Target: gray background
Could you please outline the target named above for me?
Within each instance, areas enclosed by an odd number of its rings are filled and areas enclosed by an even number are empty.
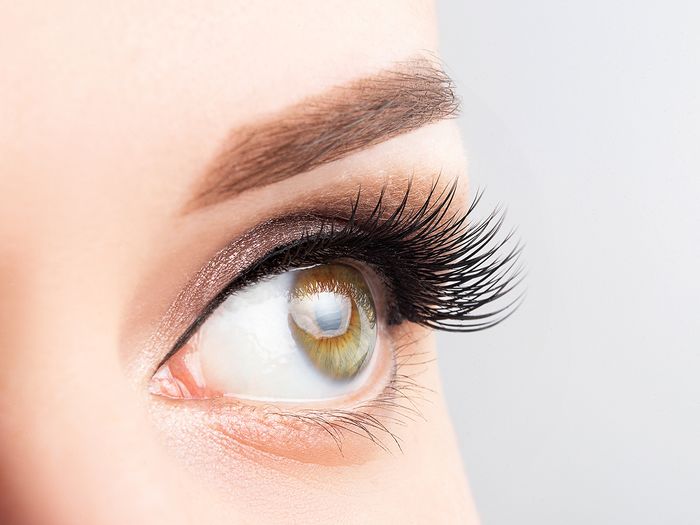
[[[485,187],[492,202],[508,203],[510,224],[517,224],[527,244],[529,295],[523,308],[501,327],[474,335],[440,335],[443,381],[467,470],[484,524],[700,524],[700,326],[698,317],[700,254],[700,2],[519,0],[455,1],[438,1],[443,56],[464,100],[461,122],[474,185]]]

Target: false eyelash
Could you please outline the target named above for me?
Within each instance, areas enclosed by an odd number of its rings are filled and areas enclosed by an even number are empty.
[[[410,181],[401,203],[391,211],[386,211],[383,203],[385,191],[381,192],[373,209],[366,218],[360,219],[358,213],[361,196],[359,191],[352,207],[349,219],[340,225],[327,219],[317,231],[305,233],[298,241],[277,248],[254,265],[222,293],[217,305],[235,290],[270,275],[305,265],[321,264],[344,257],[355,259],[369,265],[381,276],[388,291],[388,324],[399,324],[405,320],[443,331],[471,332],[485,329],[498,324],[514,312],[525,294],[519,290],[523,276],[523,268],[518,261],[523,247],[513,240],[513,231],[502,237],[498,235],[504,223],[504,212],[498,207],[481,221],[471,222],[472,216],[484,193],[479,191],[466,212],[449,212],[457,190],[456,181],[437,194],[438,181],[435,181],[423,205],[415,211],[407,211],[411,188]]]

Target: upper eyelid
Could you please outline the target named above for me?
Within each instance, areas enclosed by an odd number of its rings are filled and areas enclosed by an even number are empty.
[[[424,162],[418,171],[403,169],[397,164],[390,173],[377,173],[366,160],[358,161],[361,168],[346,177],[320,180],[312,175],[304,178],[310,184],[301,194],[296,190],[285,192],[276,199],[253,199],[242,208],[231,206],[215,207],[171,225],[164,236],[153,247],[149,256],[152,261],[135,287],[120,329],[120,357],[139,383],[151,377],[155,366],[216,294],[249,265],[272,248],[296,239],[306,230],[312,230],[320,217],[341,222],[347,219],[360,187],[363,194],[360,205],[361,215],[368,214],[382,186],[387,185],[385,200],[388,207],[393,207],[403,198],[408,177],[413,176],[412,206],[420,205],[424,201],[436,172],[434,162]],[[271,195],[277,190],[270,187],[262,192]]]
[[[315,241],[316,237],[307,231],[297,239],[283,246],[276,247],[263,255],[229,281],[205,306],[196,318],[178,338],[166,355],[162,358],[155,368],[156,370],[181,348],[182,348],[214,311],[231,295],[241,288],[255,284],[260,278],[269,277],[282,272],[298,268],[304,261],[300,259],[293,259],[283,262],[279,260],[292,251]],[[319,232],[327,225],[336,223],[337,219],[304,214],[297,217],[297,220],[302,218],[306,221],[316,222]],[[294,220],[294,217],[287,217],[284,221]],[[268,221],[267,224],[273,224],[278,221]],[[253,275],[257,271],[261,275]],[[330,258],[325,262],[331,262]],[[320,261],[313,264],[321,264]]]
[[[221,251],[212,258],[178,297],[175,303],[189,303],[190,290],[200,289],[199,282],[212,280],[205,273],[206,268],[224,266],[221,260],[232,258],[237,256],[241,246],[256,238],[273,238],[273,232],[285,231],[289,233],[285,243],[289,247],[299,246],[304,243],[305,237],[326,226],[337,225],[338,229],[350,222],[356,224],[363,219],[370,220],[378,210],[379,204],[385,200],[396,203],[396,208],[407,206],[409,194],[418,198],[418,203],[429,200],[438,184],[439,176],[427,188],[415,186],[411,177],[402,191],[400,199],[396,200],[388,190],[387,184],[383,185],[377,197],[368,199],[360,186],[354,197],[346,201],[348,213],[342,213],[339,208],[322,208],[300,213],[291,213],[271,218],[257,225]],[[269,258],[270,254],[279,251],[282,244],[275,244],[265,254],[258,255],[225,280],[202,306],[198,308],[195,318],[183,327],[183,331],[174,341],[169,350],[153,369],[154,373],[161,366],[189,340],[217,307],[241,284],[246,276],[264,259]]]
[[[522,249],[517,242],[509,252],[504,247],[511,238],[511,234],[498,241],[496,235],[502,224],[502,218],[496,209],[485,220],[473,224],[467,220],[480,198],[478,193],[468,210],[460,215],[449,212],[456,190],[456,180],[439,191],[437,178],[421,205],[409,204],[410,183],[396,208],[380,208],[385,195],[383,191],[373,207],[366,201],[360,204],[359,193],[350,214],[344,217],[345,224],[362,225],[388,230],[391,235],[398,229],[399,237],[416,235],[420,237],[422,257],[430,257],[430,253],[439,255],[437,265],[425,260],[434,276],[433,283],[417,283],[429,287],[420,291],[420,299],[408,297],[412,314],[403,317],[433,328],[461,331],[473,331],[488,328],[508,317],[517,307],[525,294],[516,292],[522,280],[523,267],[517,263]],[[197,311],[195,321],[186,326],[161,364],[189,339],[208,316],[226,296],[226,289],[232,290],[250,270],[256,266],[262,256],[258,256],[220,284],[207,301]],[[285,239],[297,242],[307,232],[320,228],[319,215],[305,214],[270,220],[248,232],[243,239],[257,236],[275,238],[275,229],[297,232]],[[390,290],[388,298],[399,299],[399,304],[405,305],[407,300],[405,286],[411,284],[411,279],[421,279],[411,274],[409,268],[409,274],[386,281],[403,283],[396,290],[402,298],[393,295],[394,290]],[[518,294],[504,306],[482,313],[470,313],[474,310],[509,297]],[[236,258],[235,243],[220,258]],[[278,251],[283,242],[277,242],[267,251]],[[200,279],[207,283],[215,280],[205,273]],[[373,266],[372,256],[362,261]],[[198,292],[199,287],[196,281],[191,288]],[[451,304],[445,303],[443,297],[450,297]],[[324,221],[341,221],[336,217]],[[425,303],[430,298],[435,304]],[[286,227],[278,228],[284,222]]]

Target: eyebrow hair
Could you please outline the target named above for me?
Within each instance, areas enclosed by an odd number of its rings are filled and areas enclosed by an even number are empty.
[[[446,73],[434,63],[426,59],[415,59],[399,63],[390,69],[334,87],[323,93],[305,99],[276,114],[266,117],[255,123],[236,128],[230,134],[224,146],[200,181],[186,210],[190,211],[222,201],[252,188],[271,184],[305,172],[436,121],[457,116],[460,105],[452,81]]]

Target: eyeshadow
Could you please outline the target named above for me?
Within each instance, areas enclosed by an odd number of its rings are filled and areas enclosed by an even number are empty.
[[[420,208],[429,196],[432,185],[431,181],[422,178],[409,182],[403,177],[395,182],[387,177],[383,185],[368,185],[364,187],[355,184],[338,195],[327,193],[316,195],[307,202],[302,203],[300,208],[279,210],[277,215],[266,219],[236,237],[214,254],[193,274],[161,316],[147,344],[152,350],[147,353],[163,355],[163,349],[171,349],[180,341],[187,338],[184,334],[221,290],[247,268],[278,247],[287,245],[300,239],[303,235],[315,232],[333,222],[342,225],[354,211],[356,218],[361,219],[371,216],[379,199],[383,201],[387,209],[394,209],[403,203],[409,208]],[[149,367],[157,365],[153,362]]]

